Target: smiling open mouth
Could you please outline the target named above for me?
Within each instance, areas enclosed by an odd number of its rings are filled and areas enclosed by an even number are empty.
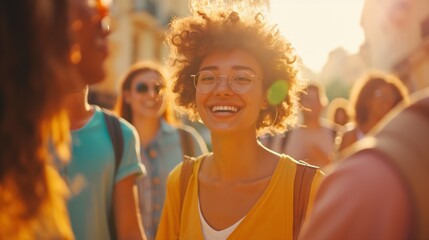
[[[212,112],[216,113],[223,112],[231,113],[235,113],[240,109],[234,106],[213,106],[211,109]]]

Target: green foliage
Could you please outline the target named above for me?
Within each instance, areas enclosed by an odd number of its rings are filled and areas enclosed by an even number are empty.
[[[326,92],[329,100],[340,97],[348,99],[349,97],[350,88],[351,88],[350,84],[343,80],[344,79],[336,78],[328,84],[326,86]]]

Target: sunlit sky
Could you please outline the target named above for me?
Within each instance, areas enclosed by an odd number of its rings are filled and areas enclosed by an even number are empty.
[[[274,22],[278,24],[280,30],[284,35],[295,47],[298,54],[303,60],[305,65],[314,71],[319,72],[327,60],[329,52],[338,47],[342,47],[351,53],[356,53],[364,39],[363,32],[359,24],[362,9],[364,0],[271,0],[271,16]]]

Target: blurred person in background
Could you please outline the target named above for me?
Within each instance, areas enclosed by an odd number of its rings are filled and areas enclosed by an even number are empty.
[[[0,239],[73,239],[72,233],[65,204],[67,192],[66,185],[53,166],[53,160],[67,161],[69,157],[69,138],[67,119],[62,107],[65,92],[73,83],[68,76],[70,46],[69,31],[69,1],[63,0],[22,0],[18,1],[0,1],[0,146]]]
[[[353,84],[350,96],[350,111],[352,118],[355,123],[354,127],[350,128],[342,135],[340,145],[337,151],[341,151],[360,139],[367,133],[393,108],[402,101],[408,101],[408,91],[404,84],[396,77],[390,74],[376,71],[373,71],[368,73]]]
[[[223,1],[191,1],[191,16],[174,20],[167,38],[171,48],[172,71],[174,69],[173,91],[176,95],[175,103],[193,120],[201,119],[210,131],[213,152],[179,164],[170,174],[167,180],[167,194],[156,239],[291,239],[297,236],[302,221],[310,210],[314,193],[322,176],[319,170],[289,157],[269,150],[257,141],[257,136],[266,132],[277,133],[286,129],[287,124],[291,124],[296,111],[296,104],[293,100],[299,92],[296,59],[293,47],[265,17],[266,8],[253,1],[244,1],[228,4]],[[306,196],[297,194],[296,189],[302,190],[301,179],[306,178]],[[273,86],[280,86],[280,97],[268,94]],[[301,205],[307,210],[295,211],[294,205]],[[300,170],[312,172],[307,179]]]
[[[334,145],[337,127],[336,124],[333,124],[322,117],[322,113],[328,102],[325,88],[320,83],[310,82],[308,85],[306,93],[301,93],[299,102],[303,108],[301,112],[302,114],[302,124],[298,127],[292,129],[286,134],[288,135],[284,152],[296,159],[301,159],[311,164],[322,168],[329,164],[332,160],[334,152]]]
[[[309,240],[314,239],[320,240],[341,239],[383,239],[396,240],[409,239],[424,240],[429,239],[429,193],[426,186],[429,181],[429,148],[427,138],[429,134],[429,90],[427,87],[410,95],[410,101],[406,100],[398,104],[381,119],[367,134],[364,139],[357,142],[345,151],[344,158],[335,166],[322,183],[316,199],[314,210],[303,229],[301,239]],[[408,57],[415,59],[429,53],[429,39],[426,35],[422,42],[420,50],[413,53]],[[407,74],[419,74],[419,70],[415,68],[409,68]],[[429,23],[429,15],[422,25]]]
[[[349,102],[347,99],[343,98],[333,98],[329,103],[327,107],[327,119],[331,121],[339,126],[343,126],[343,128],[346,124],[350,123],[350,115],[348,111],[349,107],[348,106]]]
[[[100,1],[73,0],[72,5],[72,41],[74,53],[73,77],[80,80],[81,84],[70,91],[66,99],[66,106],[70,122],[70,127],[72,138],[72,158],[68,165],[61,166],[61,172],[71,188],[72,195],[68,203],[68,208],[75,237],[80,240],[105,239],[145,239],[144,231],[139,216],[137,193],[135,185],[135,178],[144,172],[144,166],[140,163],[139,142],[136,131],[129,123],[122,119],[117,119],[118,130],[122,135],[122,152],[119,159],[116,159],[116,150],[113,138],[109,134],[107,122],[103,110],[97,106],[88,104],[88,85],[101,82],[105,76],[103,65],[108,53],[107,44],[107,36],[110,30],[107,24],[108,16],[108,7]]]
[[[191,127],[180,123],[176,120],[169,97],[165,69],[158,63],[148,61],[137,63],[130,67],[127,72],[121,83],[121,93],[116,107],[118,114],[132,124],[136,128],[140,138],[142,163],[146,166],[147,175],[138,181],[140,206],[143,222],[148,239],[154,239],[160,219],[166,192],[166,182],[169,172],[182,161],[184,155],[195,157],[207,152],[207,148],[204,141],[197,131]]]
[[[319,167],[323,167],[329,164],[332,160],[334,152],[334,144],[337,128],[336,124],[330,122],[322,118],[322,113],[328,102],[325,91],[325,89],[321,84],[314,82],[310,82],[307,87],[307,91],[300,94],[300,98],[299,102],[301,105],[302,123],[283,134],[263,139],[262,141],[266,142],[266,146],[272,150],[287,154],[296,159],[304,160],[308,163]]]
[[[354,122],[352,122],[349,112],[349,100],[344,98],[336,98],[331,100],[327,108],[327,119],[334,123],[336,127],[335,145],[333,161],[338,160],[337,156],[344,132],[353,128],[354,128]]]
[[[411,239],[425,240],[429,238],[429,216],[427,183],[429,182],[429,148],[427,140],[429,133],[429,90],[425,89],[413,94],[411,104],[406,101],[399,104],[389,112],[364,138],[348,148],[344,158],[328,172],[326,179],[322,182],[315,201],[313,211],[303,228],[300,238],[304,240],[359,239],[377,240],[382,239],[396,240]]]

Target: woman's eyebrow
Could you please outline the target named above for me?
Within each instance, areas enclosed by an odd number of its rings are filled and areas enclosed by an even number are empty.
[[[247,66],[239,65],[235,65],[231,67],[235,70],[245,70],[250,71],[254,73],[256,72],[253,70],[253,68]]]
[[[253,68],[247,66],[241,65],[233,65],[232,68],[234,70],[245,70],[250,71],[254,73],[256,72],[253,69]],[[206,66],[200,69],[200,71],[205,70],[219,70],[219,67],[212,65],[208,65],[210,66]]]
[[[219,67],[212,65],[208,65],[210,66],[206,66],[200,69],[200,71],[207,70],[218,70],[219,68]]]

